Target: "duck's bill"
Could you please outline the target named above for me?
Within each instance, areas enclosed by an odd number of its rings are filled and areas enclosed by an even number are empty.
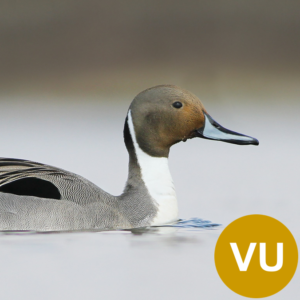
[[[223,127],[219,124],[209,115],[205,113],[204,112],[205,118],[205,125],[199,129],[197,131],[197,136],[203,138],[213,140],[221,141],[234,144],[243,145],[259,145],[259,141],[256,139],[252,137],[235,132],[227,129]]]

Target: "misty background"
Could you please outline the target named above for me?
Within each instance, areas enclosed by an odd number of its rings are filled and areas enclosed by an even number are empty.
[[[112,0],[108,1],[84,0],[0,0],[0,156],[27,159],[59,167],[81,175],[112,194],[120,194],[127,178],[128,156],[123,140],[123,126],[128,107],[136,94],[149,87],[160,84],[175,84],[196,94],[214,119],[226,128],[255,137],[260,141],[260,146],[240,146],[194,138],[171,148],[169,163],[178,198],[180,218],[201,218],[223,225],[212,230],[186,230],[150,228],[148,232],[134,234],[128,231],[93,232],[50,234],[16,234],[0,233],[0,298],[12,300],[95,299],[171,299],[196,298],[233,300],[242,298],[226,287],[218,276],[214,264],[214,250],[217,239],[224,227],[237,218],[251,214],[266,214],[286,224],[300,246],[300,191],[299,187],[300,169],[299,113],[300,109],[300,2],[291,0],[165,1]],[[296,299],[300,292],[299,284],[300,275],[297,271],[289,285],[271,299]]]
[[[156,84],[171,83],[190,89],[199,95],[201,99],[219,100],[224,92],[228,93],[247,92],[254,100],[259,100],[264,93],[270,95],[299,95],[300,61],[299,57],[300,47],[299,31],[300,25],[300,1],[283,1],[279,0],[265,1],[254,0],[248,1],[222,0],[208,1],[140,1],[134,0],[124,1],[116,0],[112,1],[36,0],[0,0],[0,87],[2,92],[35,92],[48,93],[124,95],[125,92],[132,97],[140,91]]]

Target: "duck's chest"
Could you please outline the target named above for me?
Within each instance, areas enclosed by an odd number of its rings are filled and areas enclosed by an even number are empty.
[[[157,213],[155,217],[151,223],[151,225],[159,225],[168,223],[178,220],[178,210],[177,199],[175,190],[172,178],[169,170],[168,163],[168,159],[166,158],[142,157],[144,158],[139,160],[141,171],[142,179],[146,187],[149,194],[155,203],[158,209]]]

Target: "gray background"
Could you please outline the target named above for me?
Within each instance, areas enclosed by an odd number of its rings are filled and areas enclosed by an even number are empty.
[[[82,175],[112,194],[121,194],[127,175],[127,155],[122,136],[123,124],[130,101],[141,90],[157,84],[172,83],[187,89],[198,95],[213,118],[227,128],[259,138],[261,145],[245,147],[197,139],[176,145],[171,151],[170,166],[177,192],[181,218],[199,217],[224,225],[219,229],[198,231],[159,229],[139,234],[128,232],[0,235],[0,299],[181,299],[185,297],[212,299],[242,299],[224,285],[216,272],[213,259],[215,243],[224,226],[241,216],[256,213],[269,215],[283,222],[292,232],[299,245],[300,239],[299,202],[300,196],[299,121],[300,95],[299,36],[300,30],[299,1],[55,1],[8,1],[0,0],[0,86],[1,132],[0,153],[2,157],[24,158],[60,167]],[[298,271],[290,284],[271,299],[296,299],[300,294]]]

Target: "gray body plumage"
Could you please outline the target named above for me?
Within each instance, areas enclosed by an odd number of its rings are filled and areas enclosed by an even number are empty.
[[[130,228],[148,226],[155,216],[157,208],[150,197],[143,183],[139,178],[139,166],[133,163],[130,168],[128,181],[124,193],[119,196],[112,196],[81,176],[53,167],[29,161],[21,160],[12,160],[0,158],[0,187],[4,185],[22,178],[28,178],[31,176],[50,182],[57,187],[61,195],[61,200],[29,196],[16,195],[8,193],[0,192],[0,230],[32,230],[45,231],[68,230],[93,229],[113,229]]]

